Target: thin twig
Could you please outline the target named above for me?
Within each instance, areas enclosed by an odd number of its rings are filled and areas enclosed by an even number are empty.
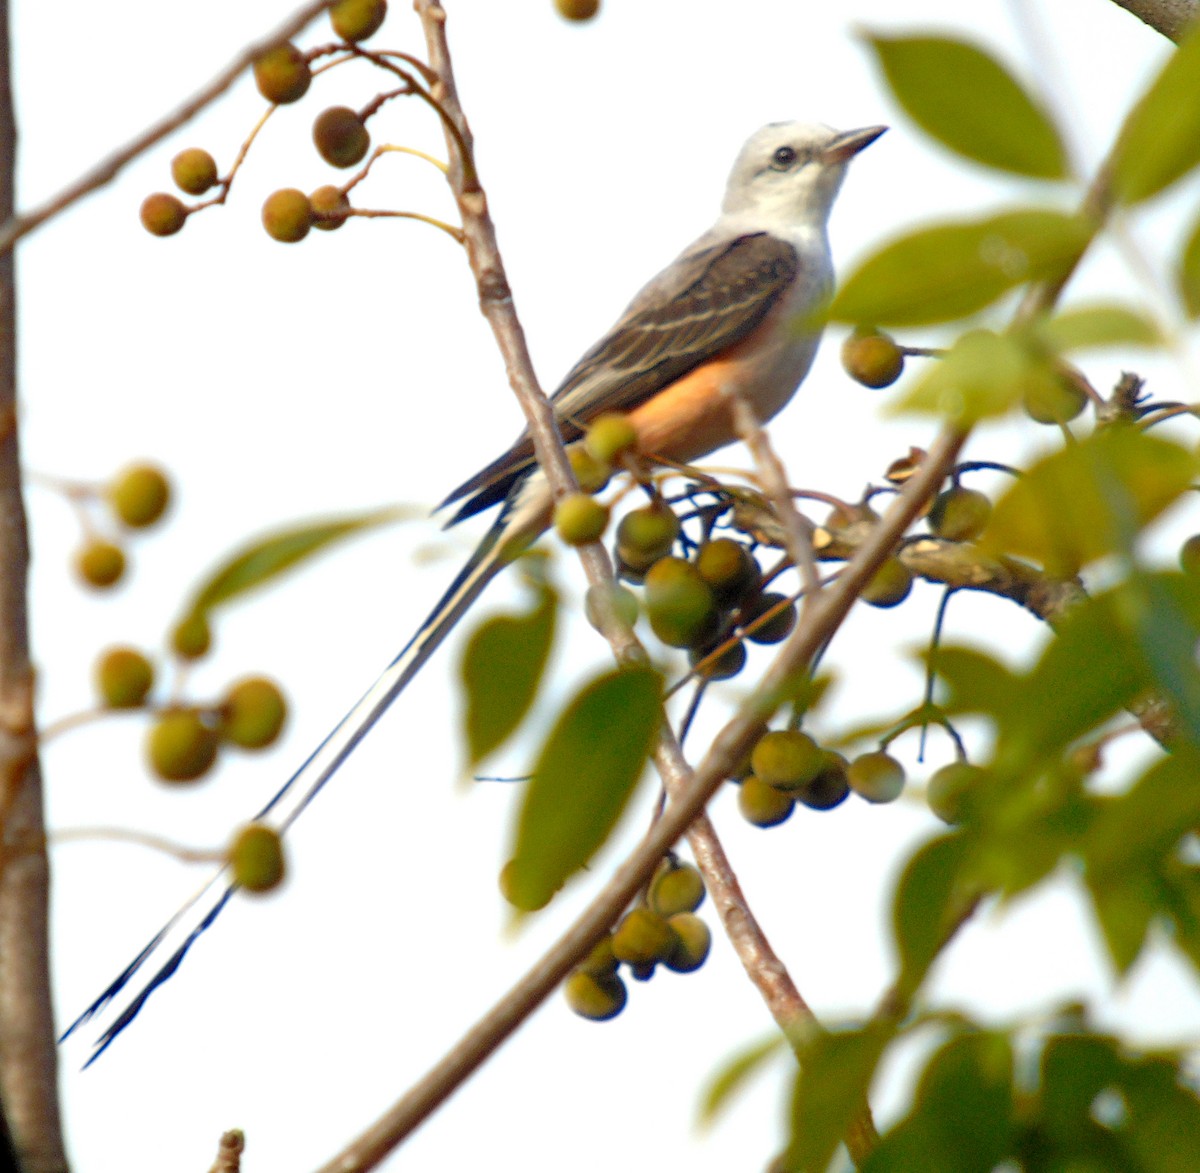
[[[1181,40],[1191,22],[1195,20],[1200,8],[1200,0],[1112,0],[1115,4],[1134,15],[1167,38],[1177,43]]]
[[[109,155],[47,201],[17,216],[7,215],[0,229],[0,253],[7,253],[17,241],[86,196],[109,183],[127,166],[150,148],[187,123],[224,93],[262,54],[293,37],[328,7],[332,0],[316,0],[301,8],[271,34],[249,45],[221,72],[177,108]]]

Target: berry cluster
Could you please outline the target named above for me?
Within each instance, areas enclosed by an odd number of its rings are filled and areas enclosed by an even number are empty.
[[[612,932],[604,936],[564,982],[564,993],[570,1007],[581,1017],[599,1021],[617,1016],[627,1003],[627,989],[619,970],[625,964],[628,973],[638,981],[647,981],[660,965],[677,973],[689,973],[699,969],[707,958],[711,944],[711,933],[705,921],[695,913],[705,898],[705,887],[698,869],[669,855],[659,866],[651,882],[646,899],[628,911]]]
[[[149,464],[136,464],[125,469],[108,483],[99,487],[71,484],[63,489],[73,501],[100,500],[109,517],[123,533],[111,536],[97,536],[90,523],[85,523],[85,537],[75,556],[75,570],[86,585],[102,591],[117,585],[125,574],[127,563],[123,540],[126,533],[147,528],[160,520],[169,506],[171,494],[169,482],[161,470]]]

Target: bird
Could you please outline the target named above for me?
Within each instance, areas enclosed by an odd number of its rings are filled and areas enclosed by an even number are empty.
[[[840,132],[822,124],[779,122],[763,126],[748,139],[735,159],[717,222],[640,290],[610,330],[573,367],[550,399],[565,446],[579,445],[589,422],[606,413],[624,413],[637,433],[637,451],[650,462],[659,457],[687,464],[737,439],[732,395],[749,403],[760,422],[767,423],[788,403],[810,370],[822,333],[817,312],[831,295],[834,277],[826,224],[850,160],[887,130],[883,125]],[[539,468],[527,430],[504,453],[449,494],[439,509],[457,506],[451,526],[499,505],[498,516],[431,613],[365,694],[254,818],[284,831],[299,816],[465,614],[497,573],[550,526],[554,502],[548,481]],[[136,1016],[154,991],[173,975],[194,942],[213,923],[237,889],[220,874],[182,908],[63,1035],[65,1039],[116,999],[207,896],[210,907],[98,1038],[88,1063],[94,1062]]]

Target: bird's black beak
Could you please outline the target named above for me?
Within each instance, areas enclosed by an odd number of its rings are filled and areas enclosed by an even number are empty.
[[[874,126],[840,133],[821,153],[825,162],[843,162],[851,158],[880,137],[888,128],[884,126]]]

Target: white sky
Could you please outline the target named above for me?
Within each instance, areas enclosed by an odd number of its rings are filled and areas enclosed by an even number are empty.
[[[462,259],[448,238],[415,224],[375,220],[284,247],[261,232],[258,207],[270,189],[330,182],[307,137],[324,104],[362,105],[378,86],[369,74],[342,69],[270,124],[225,208],[202,214],[171,241],[152,240],[136,222],[143,195],[167,187],[172,153],[202,144],[226,167],[263,106],[248,82],[108,188],[20,246],[25,458],[39,472],[102,480],[128,460],[149,455],[172,470],[180,495],[168,526],[134,545],[135,576],[111,598],[82,594],[65,570],[78,537],[72,513],[55,494],[33,487],[33,616],[43,721],[87,706],[94,655],[115,641],[155,647],[203,570],[245,536],[279,523],[400,501],[431,504],[505,445],[521,426]],[[854,28],[958,29],[978,36],[1050,91],[1088,171],[1124,108],[1166,53],[1166,43],[1103,0],[907,0],[803,4],[790,0],[610,0],[594,25],[566,27],[544,1],[446,0],[458,76],[512,284],[539,370],[551,386],[651,274],[712,220],[735,149],[762,122],[799,117],[850,127],[887,121],[894,130],[854,163],[830,226],[839,269],[905,224],[1040,197],[1033,187],[959,164],[922,138],[885,97]],[[222,1129],[246,1129],[248,1170],[316,1167],[406,1088],[547,944],[593,889],[582,882],[515,940],[495,888],[514,790],[459,785],[453,640],[302,821],[291,839],[293,880],[274,900],[239,900],[101,1064],[81,1076],[82,1046],[62,1051],[69,1144],[78,1169],[206,1169]],[[700,1081],[731,1050],[769,1030],[770,1020],[725,944],[702,971],[636,986],[620,1020],[595,1027],[553,1001],[389,1163],[391,1169],[643,1170],[677,1164],[698,1172],[761,1168],[779,1141],[780,1081],[766,1079],[707,1137],[692,1130]],[[271,756],[230,758],[209,784],[181,794],[156,786],[140,767],[141,717],[118,718],[54,742],[44,755],[54,826],[122,824],[215,846],[276,787],[406,639],[472,541],[421,521],[360,542],[218,620],[219,653],[190,676],[187,695],[212,698],[241,673],[264,670],[285,682],[295,708],[286,739]],[[218,0],[183,8],[133,0],[120,5],[19,4],[13,29],[22,138],[21,199],[37,202],[182,98],[291,10],[284,0]],[[885,897],[898,864],[936,824],[917,802],[804,815],[767,834],[743,825],[727,793],[713,812],[750,899],[806,998],[828,1018],[867,1011],[891,976]],[[1104,999],[1103,1018],[1153,1040],[1200,1029],[1200,997],[1173,956],[1157,947],[1116,990],[1085,907],[1065,880],[1008,914],[984,913],[938,970],[933,996],[1001,1022],[1069,996]],[[67,1022],[113,977],[203,876],[136,847],[68,844],[54,850],[58,1016]],[[802,393],[772,431],[797,483],[853,497],[897,455],[931,437],[927,421],[881,419],[883,397],[853,385],[839,370],[832,333]],[[900,713],[920,696],[911,650],[926,639],[938,595],[926,587],[898,612],[857,612],[837,659],[843,684],[822,719],[829,733],[859,717]],[[451,203],[431,168],[403,157],[386,158],[366,188],[375,203],[450,214]],[[960,599],[951,626],[1028,657],[1041,633],[1001,601]],[[396,103],[372,123],[373,137],[443,151],[438,127],[418,103]],[[1132,230],[1152,258],[1177,245],[1196,183]],[[1178,364],[1104,353],[1087,368],[1100,387],[1133,362],[1166,398],[1182,392]],[[1098,258],[1084,273],[1085,288],[1144,302],[1145,288],[1112,258]],[[555,681],[558,693],[606,662],[603,644],[581,627]],[[970,456],[1015,461],[1030,445],[1028,428],[997,426],[975,441]],[[398,2],[377,43],[420,52],[416,19]],[[521,773],[529,742],[499,755],[496,772]],[[876,1097],[883,1120],[900,1102],[892,1078]],[[579,570],[560,558],[559,579],[578,594]],[[625,839],[643,825],[650,787]],[[949,755],[935,738],[928,769]]]

